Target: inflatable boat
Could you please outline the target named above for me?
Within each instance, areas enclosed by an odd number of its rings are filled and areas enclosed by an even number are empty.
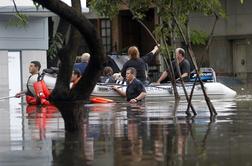
[[[210,99],[233,99],[236,95],[236,91],[235,91],[228,87],[223,84],[216,81],[216,76],[214,70],[211,68],[201,68],[200,73],[201,80],[204,82],[204,87]],[[147,93],[146,100],[155,100],[155,99],[159,100],[163,98],[167,100],[174,100],[174,91],[170,82],[166,84],[154,85],[151,84],[146,86],[145,87]],[[118,84],[109,84],[97,83],[91,95],[91,96],[111,98],[114,99],[119,97],[119,94],[115,92],[112,88],[112,86],[117,86],[126,92],[126,85]],[[56,82],[57,73],[53,72],[49,72],[47,71],[42,73],[42,78],[46,84],[48,89],[53,89]],[[196,84],[193,95],[193,100],[198,100],[205,99],[199,82],[196,82]],[[192,71],[191,78],[191,82],[185,83],[185,87],[188,94],[190,94],[195,80],[197,75]],[[37,81],[37,77],[35,76],[30,78],[28,85],[29,90],[34,94],[33,83]],[[178,81],[177,86],[178,94],[180,95],[181,99],[185,99],[184,91],[182,85]]]
[[[235,97],[236,96],[236,92],[223,84],[218,82],[204,82],[204,87],[210,99],[231,99]],[[162,85],[157,85],[153,86],[151,85],[145,86],[145,87],[147,94],[146,99],[149,100],[158,100],[163,99],[174,100],[174,91],[171,84],[160,84]],[[97,84],[94,89],[91,95],[96,96],[104,97],[117,98],[119,95],[112,88],[112,86],[117,86],[122,89],[120,90],[126,91],[126,87],[125,85],[101,84]],[[199,83],[197,83],[194,90],[193,96],[192,100],[199,100],[204,99],[204,96],[201,87]],[[181,84],[177,84],[177,87],[178,93],[181,98],[181,99],[185,99],[185,96],[183,88]],[[186,83],[185,86],[187,93],[190,94],[193,86],[193,83]]]

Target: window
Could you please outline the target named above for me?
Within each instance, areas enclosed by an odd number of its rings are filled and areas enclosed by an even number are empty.
[[[100,29],[101,27],[100,31],[101,35],[102,43],[104,50],[105,53],[107,54],[112,51],[111,48],[111,21],[108,19],[103,19],[101,20],[100,21],[101,25]]]

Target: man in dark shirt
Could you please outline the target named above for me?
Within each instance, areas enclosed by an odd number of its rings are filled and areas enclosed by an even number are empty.
[[[129,67],[126,71],[126,79],[128,83],[126,90],[126,92],[123,91],[118,88],[119,87],[114,86],[113,88],[116,92],[122,96],[126,96],[128,102],[133,103],[138,103],[136,102],[140,101],[145,98],[146,94],[146,91],[142,83],[137,79],[136,78],[136,69],[132,67]]]
[[[136,78],[143,82],[144,84],[147,78],[147,67],[149,62],[153,60],[154,56],[154,55],[158,50],[158,46],[155,46],[153,50],[149,53],[141,58],[140,57],[138,48],[135,46],[133,46],[128,49],[128,55],[130,59],[124,64],[122,70],[121,69],[121,74],[125,79],[126,75],[126,69],[129,69],[127,68],[132,67],[136,69],[137,73]]]
[[[179,71],[180,69],[181,77],[184,81],[189,81],[190,79],[190,63],[185,57],[185,53],[184,49],[180,48],[177,48],[175,52],[176,53],[176,57],[177,61],[179,64],[179,69],[177,68],[176,61],[172,61],[172,65],[174,70],[175,78],[177,81],[179,78]],[[161,81],[162,81],[169,75],[168,72],[169,74],[169,69],[165,70],[167,71],[164,71],[158,80],[157,83],[161,83]]]

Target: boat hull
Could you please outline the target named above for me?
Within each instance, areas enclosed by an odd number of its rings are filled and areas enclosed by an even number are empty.
[[[232,99],[236,96],[236,92],[223,84],[218,82],[204,82],[204,86],[207,93],[211,100],[212,99]],[[168,100],[174,100],[174,92],[172,87],[171,84],[160,84],[162,85],[152,86],[147,86],[145,87],[147,92],[146,100],[159,100],[163,99]],[[119,100],[124,98],[120,98],[119,94],[115,92],[112,88],[112,86],[117,86],[123,90],[124,91],[126,91],[126,85],[110,84],[97,84],[94,89],[91,95],[92,96],[100,97],[104,97]],[[43,78],[49,90],[51,90],[54,88],[56,81],[56,77],[49,74],[46,74]],[[200,84],[197,84],[195,87],[192,100],[200,100],[204,99],[204,97]],[[185,99],[185,96],[183,88],[181,84],[177,84],[177,87],[178,93],[181,99]],[[37,81],[37,77],[35,77],[29,80],[31,81],[28,83],[28,87],[33,94],[34,92],[33,87],[33,83]],[[189,95],[193,86],[193,83],[186,83],[185,86],[186,90],[188,94]]]
[[[211,100],[212,99],[232,99],[236,96],[236,92],[228,87],[218,82],[208,82],[203,84],[207,93]],[[153,100],[157,99],[158,100],[163,98],[165,99],[169,99],[174,100],[174,93],[171,84],[164,84],[166,85],[152,86],[145,86],[147,94],[146,96],[146,100],[150,100],[149,99]],[[97,84],[94,89],[91,95],[94,96],[106,97],[113,98],[118,98],[119,96],[112,88],[113,85],[107,85]],[[204,99],[204,96],[200,85],[199,84],[195,86],[195,87],[192,100],[200,99],[198,100]],[[183,88],[180,84],[177,87],[178,93],[181,99],[185,99],[185,96]],[[184,85],[189,96],[190,95],[193,84],[191,83]],[[126,86],[120,86],[121,90],[126,91]]]

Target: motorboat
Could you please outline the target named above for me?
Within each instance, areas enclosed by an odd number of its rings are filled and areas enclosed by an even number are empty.
[[[236,95],[236,91],[235,91],[221,83],[217,82],[204,82],[204,87],[210,99],[231,99],[235,97]],[[168,84],[152,85],[145,86],[146,92],[147,92],[146,99],[149,100],[158,100],[164,98],[168,99],[169,100],[174,100],[174,91],[172,86],[169,82]],[[120,90],[126,91],[126,85],[110,84],[97,84],[94,89],[91,95],[94,96],[106,97],[111,98],[117,98],[119,95],[112,88],[112,86],[117,86],[122,89]],[[204,99],[203,91],[202,91],[200,83],[196,83],[192,99],[199,100]],[[181,99],[185,99],[185,94],[181,83],[177,83],[177,87],[178,93],[181,98]],[[188,94],[190,94],[193,86],[193,82],[188,82],[190,83],[185,83],[185,88]]]
[[[204,88],[210,99],[231,99],[235,97],[237,93],[233,90],[225,85],[219,82],[217,82],[215,71],[211,68],[201,68],[200,71],[200,77],[203,82]],[[174,100],[174,91],[171,83],[165,83],[167,84],[162,84],[156,85],[158,84],[150,84],[146,86],[145,87],[147,94],[146,99],[155,100],[155,99],[159,100],[163,98],[170,100]],[[106,97],[110,97],[115,98],[119,96],[112,88],[112,86],[117,86],[122,89],[120,90],[126,91],[126,85],[121,85],[101,84],[97,84],[94,89],[91,95],[95,96]],[[200,100],[204,99],[204,96],[200,83],[196,80],[195,88],[192,97],[193,100]],[[188,95],[192,94],[191,93],[192,88],[196,79],[197,79],[195,71],[193,71],[192,73],[191,71],[190,82],[185,82],[185,88]],[[185,96],[184,90],[182,85],[179,81],[176,85],[178,93],[181,99],[186,99]]]
[[[206,92],[211,99],[231,99],[235,97],[237,93],[233,90],[225,85],[221,83],[216,81],[216,74],[212,68],[200,68],[200,76],[205,88]],[[165,84],[161,84],[157,85],[153,84],[150,84],[145,87],[147,93],[146,100],[159,100],[161,99],[174,100],[174,91],[170,82]],[[97,83],[91,95],[91,96],[111,98],[115,99],[119,99],[119,94],[114,91],[112,87],[117,85],[121,90],[126,91],[127,85],[123,84],[116,84]],[[43,72],[43,79],[47,85],[48,89],[53,89],[56,81],[57,74],[48,72]],[[203,91],[200,84],[197,80],[194,90],[192,100],[200,100],[204,99]],[[192,71],[191,76],[191,81],[185,83],[185,88],[189,96],[190,95],[194,82],[196,78],[196,73]],[[178,93],[181,99],[185,99],[185,94],[181,83],[179,81],[176,85]],[[36,77],[30,79],[30,83],[28,83],[28,87],[33,94],[34,92],[32,85],[32,81],[33,82],[37,81],[37,77]]]

